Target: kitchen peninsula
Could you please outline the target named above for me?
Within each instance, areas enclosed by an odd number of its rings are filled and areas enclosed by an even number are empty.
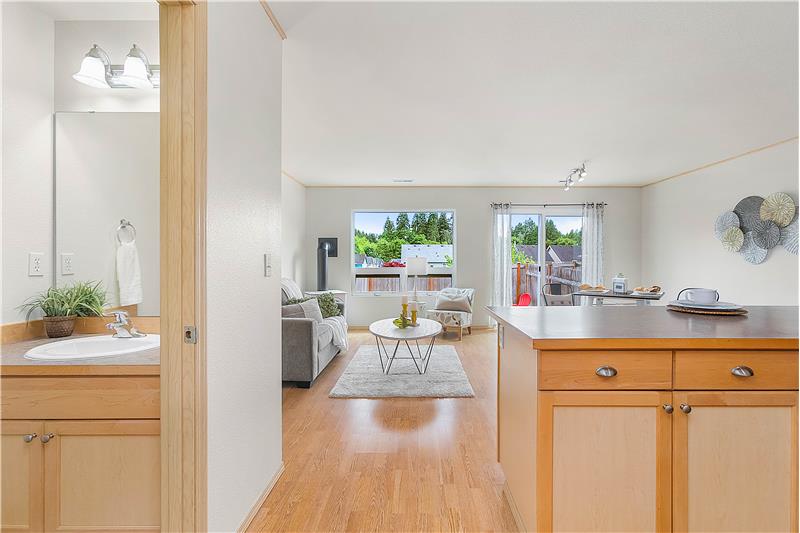
[[[498,458],[506,477],[505,492],[522,531],[703,531],[798,531],[798,412],[798,307],[751,307],[745,317],[698,316],[668,311],[663,307],[487,307],[492,317],[498,321]]]

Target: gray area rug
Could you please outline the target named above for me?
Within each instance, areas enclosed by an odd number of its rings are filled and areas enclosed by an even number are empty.
[[[474,392],[461,364],[459,357],[454,347],[449,345],[435,346],[426,373],[419,374],[412,360],[406,359],[396,359],[393,363],[389,375],[383,374],[376,345],[365,345],[360,347],[330,393],[331,398],[381,398],[400,397],[447,398],[474,397]],[[408,357],[408,350],[402,344],[397,355]],[[393,350],[394,346],[387,345],[387,349]]]

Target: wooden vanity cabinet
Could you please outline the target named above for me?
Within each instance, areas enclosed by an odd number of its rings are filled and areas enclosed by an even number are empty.
[[[3,376],[0,391],[2,402],[2,481],[0,531],[90,531],[97,532],[124,531],[128,533],[160,530],[160,422],[158,418],[158,374],[142,376],[31,376]],[[24,420],[24,416],[42,417],[36,420]]]

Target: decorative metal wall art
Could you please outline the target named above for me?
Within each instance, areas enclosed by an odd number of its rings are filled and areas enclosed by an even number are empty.
[[[732,211],[726,211],[717,217],[714,228],[715,234],[726,250],[740,253],[745,260],[753,264],[759,264],[767,258],[769,250],[780,244],[792,254],[798,255],[798,208],[789,194],[779,192],[769,195],[766,199],[759,196],[749,196],[738,202]]]

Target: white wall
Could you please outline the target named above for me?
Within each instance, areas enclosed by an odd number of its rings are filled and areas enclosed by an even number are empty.
[[[216,2],[208,3],[208,205],[207,209],[208,437],[208,527],[210,531],[235,531],[281,466],[281,341],[279,276],[281,231],[280,198],[281,191],[280,140],[281,108],[281,43],[258,1],[232,3]],[[264,277],[263,253],[271,253],[275,267],[271,278]]]
[[[316,249],[316,241],[312,243],[306,239],[306,213],[307,209],[306,196],[306,187],[283,174],[282,179],[281,202],[281,276],[293,279],[302,287],[306,289],[305,280],[305,267],[308,249]]]
[[[117,229],[122,218],[129,220],[136,230],[136,244],[140,261],[143,299],[138,306],[138,315],[158,317],[160,305],[159,239],[160,187],[159,146],[160,128],[159,113],[132,113],[57,113],[55,121],[56,143],[56,282],[60,286],[79,281],[102,280],[110,305],[119,306],[119,286],[116,273]],[[73,253],[73,274],[63,275],[60,262],[62,253]]]
[[[605,283],[618,272],[623,272],[634,284],[649,283],[641,278],[640,257],[640,188],[600,188],[578,187],[567,193],[558,188],[353,188],[311,188],[307,189],[306,280],[316,280],[315,244],[318,237],[339,237],[339,257],[329,260],[329,287],[351,291],[350,270],[352,244],[351,229],[352,210],[365,209],[454,209],[456,214],[456,248],[457,286],[476,288],[474,323],[478,325],[488,325],[488,317],[483,308],[490,300],[491,213],[489,202],[509,201],[527,203],[604,201],[609,204],[606,209]],[[397,314],[398,297],[352,296],[348,301],[348,321],[354,325],[366,325],[375,320]],[[561,214],[563,210],[548,208],[547,214]]]
[[[122,65],[133,43],[143,50],[152,64],[159,64],[159,21],[118,21],[56,21],[55,26],[55,111],[159,111],[159,91],[155,89],[100,89],[87,86],[72,79],[72,74],[78,71],[82,59],[93,44],[97,44],[109,54],[112,64]]]
[[[642,269],[647,280],[663,285],[669,299],[673,299],[682,287],[717,287],[723,300],[749,305],[798,305],[798,258],[779,246],[771,250],[765,262],[759,265],[753,265],[743,260],[739,254],[725,251],[714,235],[714,221],[719,214],[733,208],[740,199],[752,195],[766,196],[774,192],[786,192],[798,201],[798,147],[796,141],[642,189]]]
[[[30,3],[4,2],[0,6],[3,12],[2,19],[2,194],[2,323],[24,321],[24,315],[14,309],[33,294],[47,289],[52,282],[52,123],[53,101],[53,20]],[[28,277],[28,252],[45,252],[44,277]]]

